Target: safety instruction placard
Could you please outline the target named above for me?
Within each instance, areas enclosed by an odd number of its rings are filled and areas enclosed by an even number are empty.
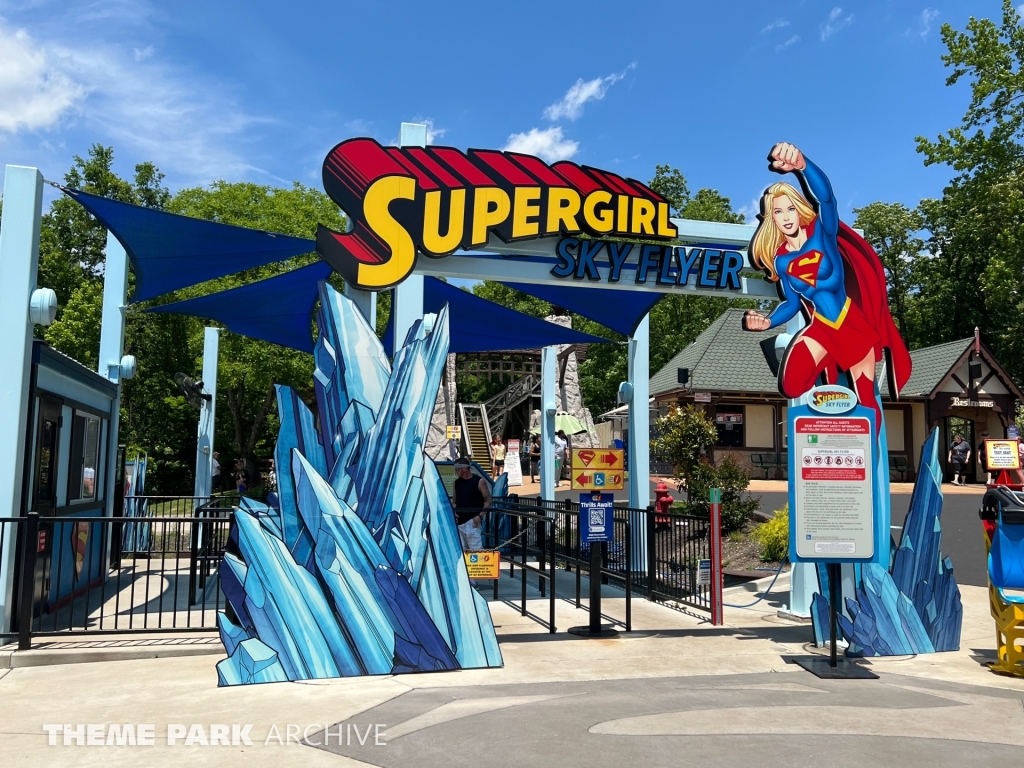
[[[811,416],[796,417],[792,428],[791,445],[794,463],[791,483],[795,485],[795,506],[792,517],[797,555],[803,559],[819,561],[839,561],[872,559],[875,546],[875,521],[872,492],[873,474],[872,450],[873,438],[870,419],[858,416]]]
[[[1021,468],[1018,444],[1018,440],[984,440],[985,454],[985,465],[989,471],[1008,470],[1015,470]]]
[[[619,490],[623,488],[624,474],[624,451],[620,449],[573,449],[572,456],[571,489],[576,490]]]
[[[446,425],[446,439],[451,440],[461,440],[461,426],[457,425]]]
[[[498,579],[500,568],[500,552],[495,550],[465,552],[464,557],[469,579]]]

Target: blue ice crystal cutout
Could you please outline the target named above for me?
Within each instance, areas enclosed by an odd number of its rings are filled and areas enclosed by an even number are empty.
[[[922,450],[922,459],[900,545],[894,556],[891,572],[876,563],[859,566],[855,599],[845,599],[848,616],[840,614],[838,619],[841,635],[850,643],[847,656],[886,656],[959,650],[962,619],[962,604],[951,561],[940,552],[942,497],[941,486],[941,468],[938,457],[938,432],[935,428]],[[819,567],[821,594],[815,594],[811,610],[816,641],[821,645],[830,639],[828,627],[827,576]]]
[[[314,376],[319,421],[290,387],[276,387],[281,426],[275,451],[279,489],[273,506],[243,498],[235,517],[229,549],[220,568],[221,585],[231,610],[218,614],[218,626],[228,657],[217,664],[220,685],[502,666],[502,660],[487,604],[469,583],[451,506],[439,474],[423,449],[448,350],[447,307],[430,323],[415,323],[391,367],[375,334],[350,300],[322,282]]]

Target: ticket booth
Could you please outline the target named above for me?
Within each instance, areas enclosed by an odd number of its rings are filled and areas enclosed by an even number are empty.
[[[105,572],[106,543],[99,524],[75,523],[67,518],[97,516],[104,514],[108,489],[105,484],[111,411],[117,401],[117,385],[37,339],[33,344],[31,406],[26,445],[30,446],[26,513],[35,510],[40,516],[35,578],[34,615],[38,616],[56,609],[73,596],[100,584]]]

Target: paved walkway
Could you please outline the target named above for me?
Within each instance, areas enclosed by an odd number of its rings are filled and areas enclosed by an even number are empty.
[[[215,655],[0,669],[0,765],[7,766],[214,766],[403,766],[784,765],[1006,766],[1019,762],[1024,740],[1024,680],[995,676],[982,665],[993,657],[994,635],[984,588],[964,587],[964,632],[961,652],[867,662],[881,677],[876,681],[820,681],[791,662],[811,652],[809,626],[783,622],[776,614],[786,595],[785,574],[776,585],[780,592],[748,609],[726,609],[726,627],[713,627],[696,616],[638,599],[633,604],[634,632],[604,641],[575,638],[563,630],[588,618],[568,600],[556,601],[558,633],[553,636],[504,600],[490,603],[506,665],[498,669],[216,689]],[[154,747],[97,747],[47,744],[43,724],[153,724]],[[214,724],[250,726],[251,746],[183,746],[192,723],[208,738]],[[767,586],[768,579],[727,590],[727,603],[747,604]],[[624,600],[608,590],[604,607],[607,615],[622,616]],[[533,597],[530,611],[545,616],[548,602]],[[166,742],[176,723],[185,728],[174,747]],[[330,726],[331,745],[324,745],[324,727]]]

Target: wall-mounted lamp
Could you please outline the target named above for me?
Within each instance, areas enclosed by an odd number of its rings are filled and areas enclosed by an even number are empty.
[[[48,326],[52,324],[55,318],[58,306],[56,293],[51,288],[37,288],[32,293],[30,299],[30,320],[37,325]]]

